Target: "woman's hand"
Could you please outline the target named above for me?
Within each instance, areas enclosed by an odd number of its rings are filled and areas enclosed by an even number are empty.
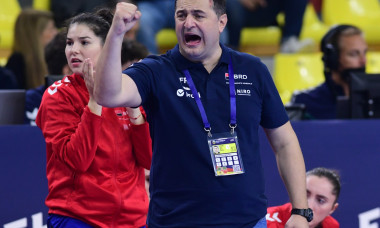
[[[94,75],[93,64],[91,60],[89,59],[85,59],[83,69],[83,76],[89,95],[89,101],[88,106],[91,111],[92,112],[97,115],[101,116],[102,108],[102,106],[98,105],[95,100],[94,97]]]

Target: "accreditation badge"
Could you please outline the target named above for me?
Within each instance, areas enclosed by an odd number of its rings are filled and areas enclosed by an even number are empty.
[[[244,173],[244,170],[241,155],[239,148],[238,140],[236,132],[230,133],[232,132],[225,132],[227,133],[212,134],[212,136],[208,138],[208,143],[213,164],[214,171],[216,176],[222,176],[240,174]]]

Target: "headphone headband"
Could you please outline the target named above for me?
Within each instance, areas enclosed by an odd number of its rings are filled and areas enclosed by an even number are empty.
[[[338,47],[335,47],[334,44],[331,43],[333,37],[338,36],[345,30],[349,28],[356,28],[355,26],[343,24],[344,25],[338,25],[331,28],[323,37],[321,41],[321,47],[320,47],[322,52],[324,51],[325,47],[329,44],[333,45],[336,49]]]

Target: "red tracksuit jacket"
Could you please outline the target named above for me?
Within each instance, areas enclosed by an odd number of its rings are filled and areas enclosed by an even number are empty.
[[[73,217],[96,227],[140,227],[145,225],[149,200],[145,188],[144,168],[149,169],[152,155],[148,124],[132,125],[129,120],[125,108],[102,108],[102,117],[91,113],[87,106],[89,95],[83,79],[78,75],[67,76],[60,81],[56,82],[45,91],[37,117],[36,123],[41,129],[46,140],[47,163],[47,175],[49,192],[46,201],[50,213]]]

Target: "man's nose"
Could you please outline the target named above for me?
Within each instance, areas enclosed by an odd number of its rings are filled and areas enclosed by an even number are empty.
[[[362,54],[364,55],[361,55],[360,59],[360,63],[362,67],[365,67],[367,62],[366,54]]]
[[[190,28],[194,26],[195,25],[195,21],[193,17],[189,15],[189,16],[186,17],[185,24],[184,24],[186,28]]]

